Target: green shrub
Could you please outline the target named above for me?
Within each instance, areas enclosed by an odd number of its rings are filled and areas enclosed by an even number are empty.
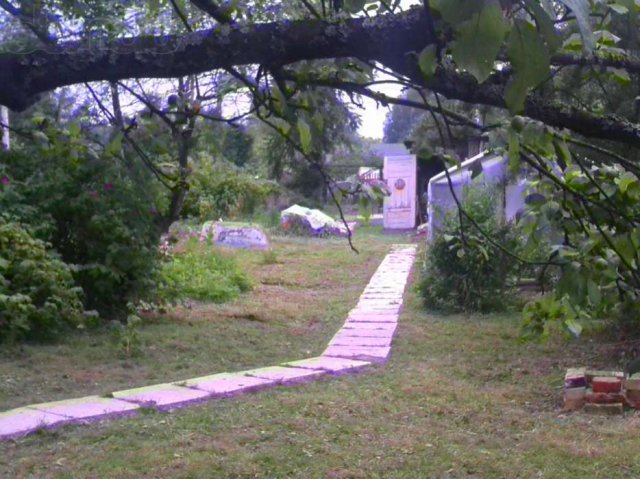
[[[124,166],[120,159],[108,153],[99,154],[90,150],[85,139],[81,137],[70,138],[56,131],[48,131],[49,143],[13,151],[0,157],[0,176],[5,175],[8,180],[0,188],[0,210],[12,214],[33,227],[36,236],[54,247],[64,262],[74,266],[73,274],[77,284],[83,289],[86,310],[98,310],[103,317],[126,317],[126,303],[143,297],[153,288],[153,275],[156,264],[159,234],[154,222],[153,198],[149,198],[149,192],[153,187],[149,175]]]
[[[202,161],[197,163],[190,180],[190,188],[185,201],[182,212],[183,216],[189,216],[198,218],[202,221],[223,219],[235,219],[253,214],[257,210],[265,205],[269,197],[276,194],[279,190],[278,186],[273,182],[255,178],[250,175],[220,162]]]
[[[461,232],[460,221],[457,210],[447,213],[441,230],[429,246],[425,256],[419,290],[427,308],[444,311],[493,311],[505,309],[509,302],[511,286],[511,276],[517,264],[513,258],[487,240],[485,236],[476,229],[466,217],[462,219],[463,236]],[[498,221],[496,213],[497,198],[489,189],[468,189],[464,194],[463,208],[481,227],[492,239],[512,251],[516,249],[518,241],[512,225]]]
[[[0,216],[0,341],[13,341],[27,339],[42,339],[53,337],[66,327],[82,325],[82,314],[81,289],[75,287],[72,275],[68,266],[51,253],[44,242],[33,238],[23,226]]]
[[[223,255],[213,247],[198,243],[194,238],[188,242],[185,253],[176,253],[162,268],[160,274],[161,280],[158,291],[160,298],[165,301],[176,301],[188,299],[221,303],[235,298],[241,293],[251,289],[251,284],[247,276],[240,271],[235,261],[231,258]]]
[[[112,332],[112,342],[121,355],[126,358],[129,358],[141,355],[143,352],[143,343],[141,338],[139,329],[142,324],[142,319],[137,315],[135,307],[130,303],[127,307],[131,313],[127,316],[126,323],[116,322],[112,322],[111,326]]]

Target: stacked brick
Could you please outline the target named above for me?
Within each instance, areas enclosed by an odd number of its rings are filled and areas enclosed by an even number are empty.
[[[625,406],[636,409],[640,409],[640,373],[627,378],[623,372],[596,371],[580,368],[578,369],[569,369],[565,375],[564,388],[564,404],[565,410],[575,411],[583,408],[585,412],[601,414],[622,414]]]

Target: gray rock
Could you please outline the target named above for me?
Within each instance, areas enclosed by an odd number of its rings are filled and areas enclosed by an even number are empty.
[[[226,247],[265,250],[270,249],[270,243],[268,237],[259,227],[251,226],[228,226],[218,223],[207,222],[203,225],[200,236],[200,241],[205,241],[210,238],[214,245]]]

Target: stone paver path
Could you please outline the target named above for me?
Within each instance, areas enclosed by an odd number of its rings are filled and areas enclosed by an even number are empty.
[[[161,410],[171,410],[220,398],[251,392],[277,385],[286,385],[312,381],[325,375],[341,375],[358,371],[375,363],[383,363],[388,359],[402,304],[404,291],[416,254],[416,245],[394,245],[390,253],[385,257],[362,294],[355,308],[351,310],[343,326],[330,341],[326,349],[320,356],[286,363],[276,366],[255,369],[232,373],[223,373],[176,382],[114,392],[108,397],[93,396],[69,400],[32,405],[0,413],[0,440],[23,436],[43,428],[49,429],[72,423],[86,423],[110,418],[136,414],[141,407],[149,407]]]

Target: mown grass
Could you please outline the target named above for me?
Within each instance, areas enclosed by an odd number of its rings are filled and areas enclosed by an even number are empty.
[[[409,292],[389,363],[356,375],[325,379],[301,386],[277,388],[251,395],[216,401],[168,414],[153,413],[81,427],[66,427],[57,431],[0,444],[0,476],[37,477],[394,477],[640,477],[639,437],[640,415],[608,418],[561,411],[561,388],[564,369],[583,364],[606,367],[606,360],[588,339],[579,343],[521,344],[518,339],[518,315],[470,316],[436,316],[424,311],[414,291]],[[270,273],[276,278],[288,277],[285,267]]]
[[[189,308],[180,307],[164,315],[146,318],[137,332],[141,346],[139,355],[127,357],[113,340],[113,333],[108,328],[71,334],[51,344],[29,344],[11,348],[4,346],[0,353],[0,411],[29,404],[94,394],[105,394],[115,390],[169,381],[178,381],[195,376],[265,366],[321,353],[351,308],[393,241],[403,240],[403,237],[377,237],[373,228],[358,231],[356,242],[361,251],[360,255],[353,254],[345,239],[328,239],[273,237],[272,252],[225,249],[224,254],[235,258],[241,270],[247,272],[254,286],[253,291],[240,296],[237,300],[223,304],[195,303]]]

